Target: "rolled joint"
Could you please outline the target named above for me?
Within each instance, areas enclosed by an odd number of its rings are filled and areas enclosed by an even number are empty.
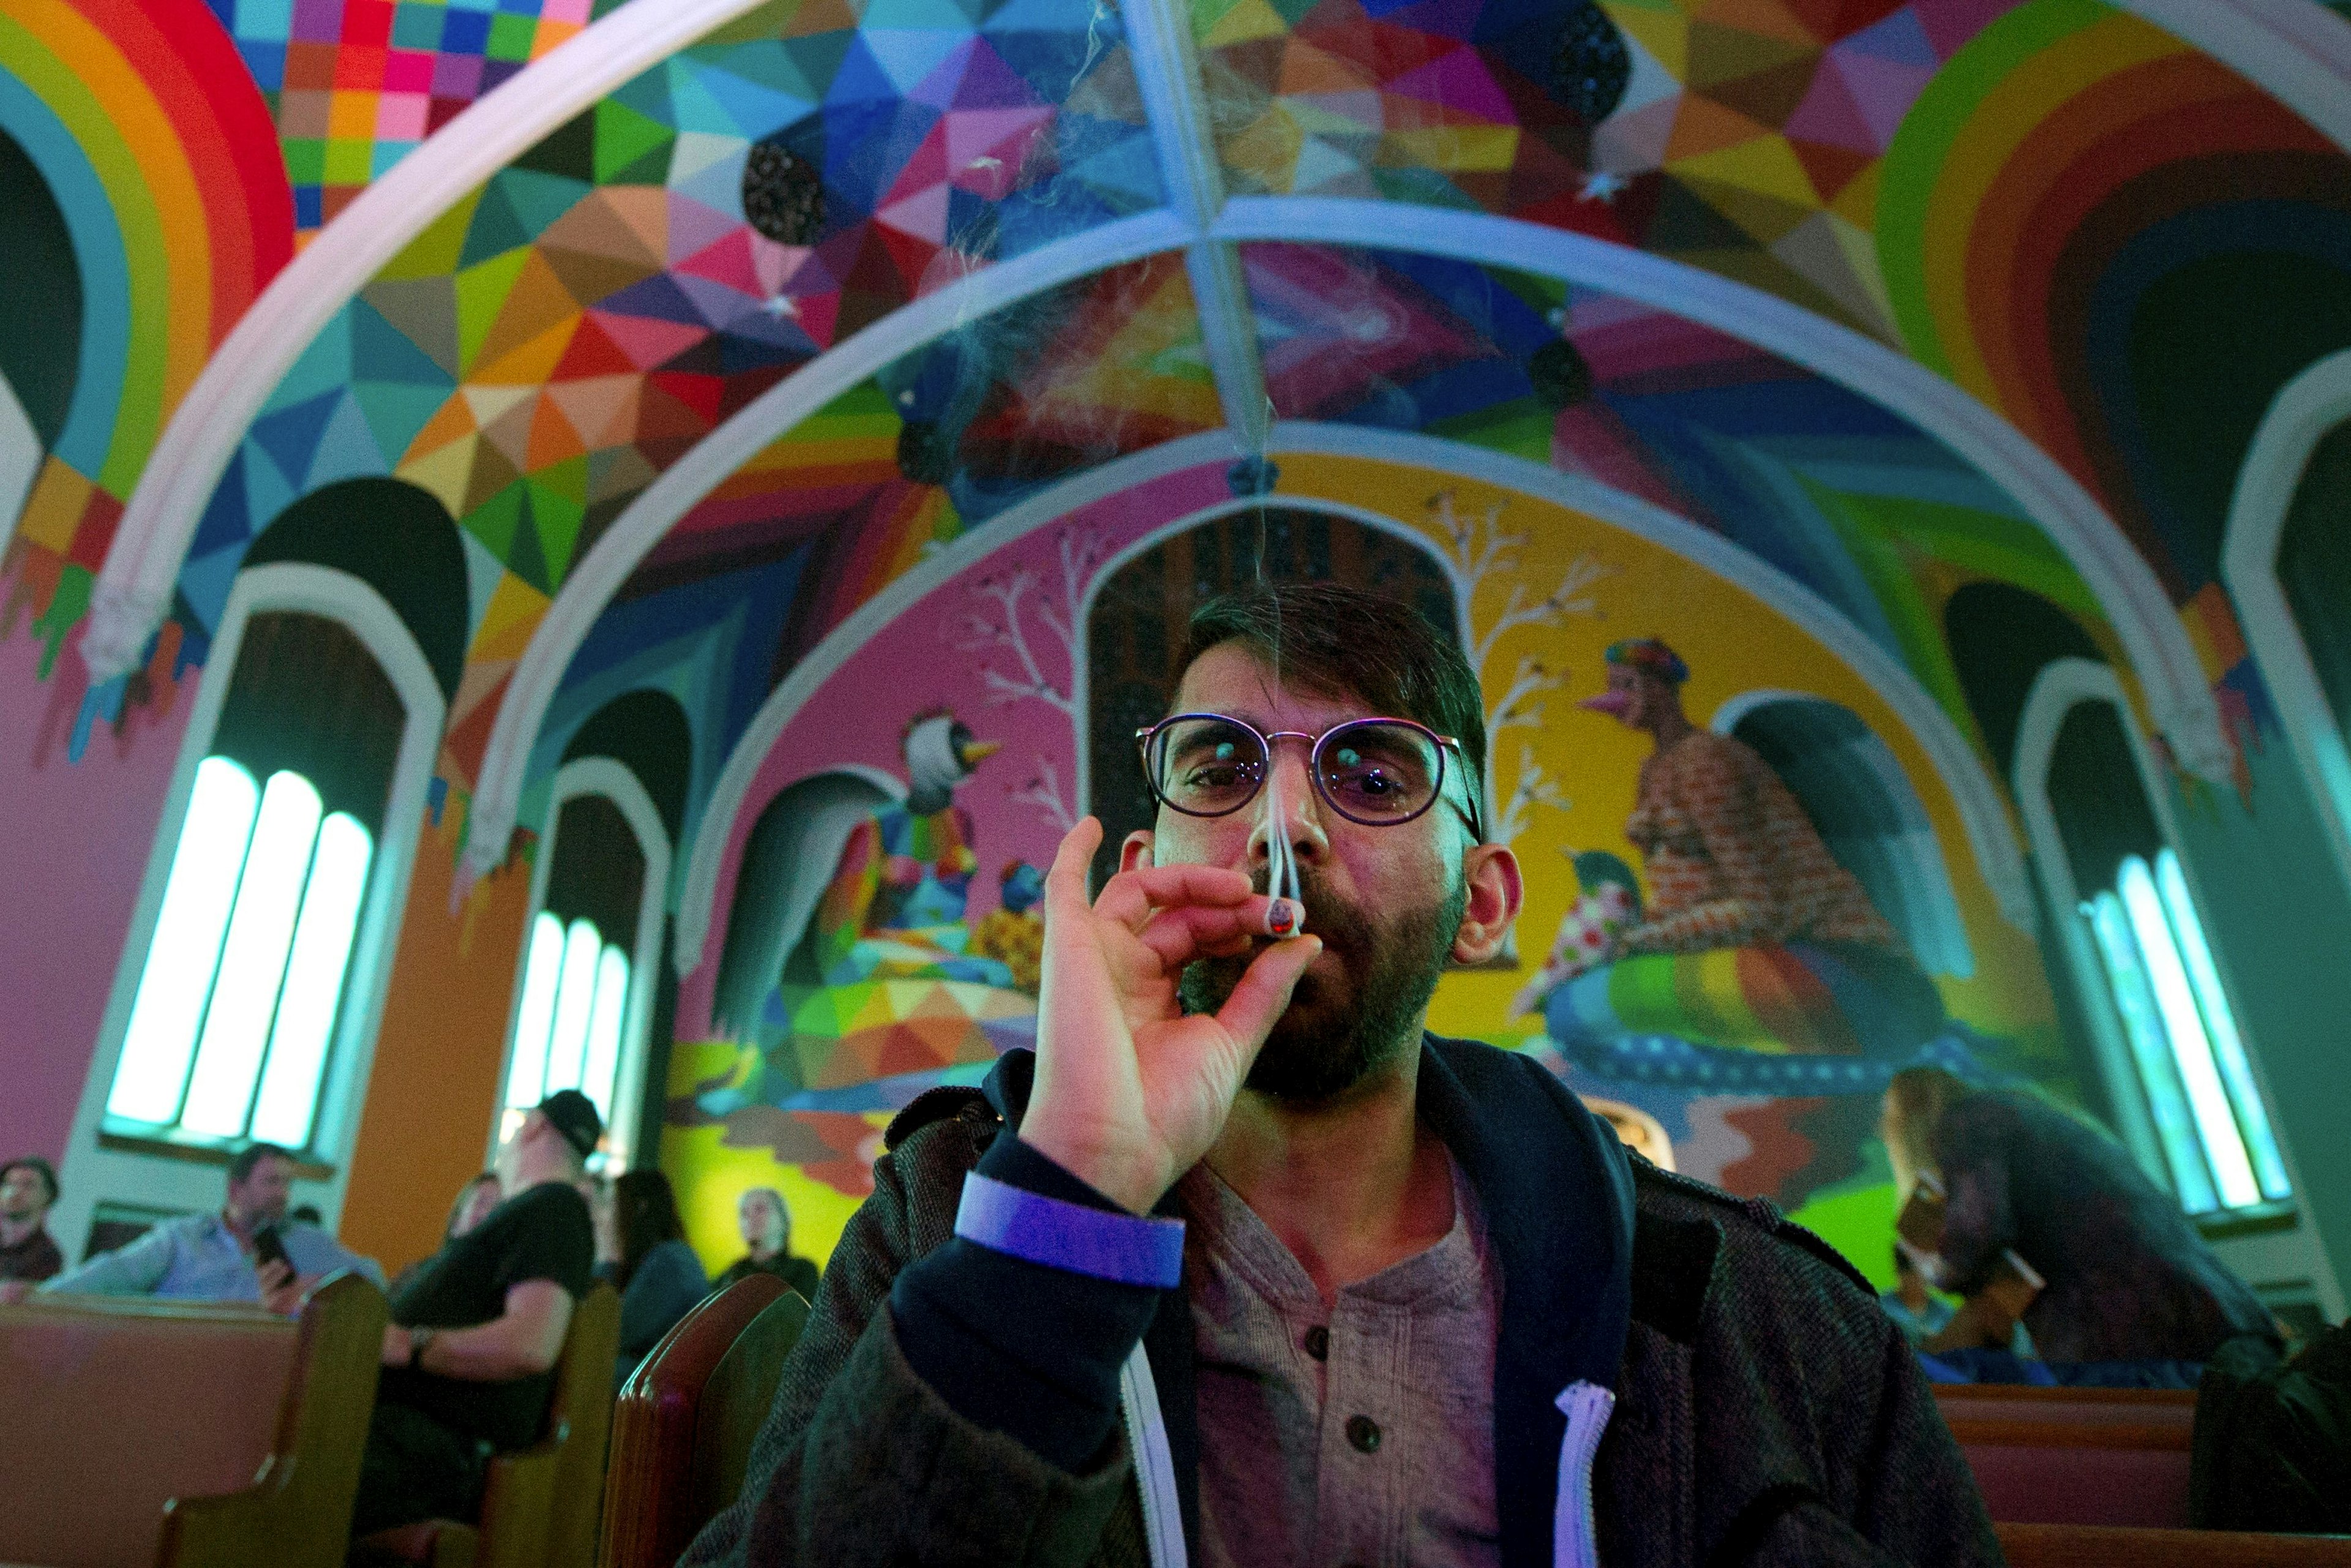
[[[1301,935],[1303,928],[1303,909],[1298,903],[1289,898],[1276,897],[1269,901],[1265,912],[1265,935],[1281,940]]]

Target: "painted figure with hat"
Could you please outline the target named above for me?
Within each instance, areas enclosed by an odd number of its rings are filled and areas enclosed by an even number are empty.
[[[1585,888],[1589,918],[1573,912],[1549,962],[1518,998],[1520,1012],[1541,1008],[1552,1036],[1571,1061],[1609,1076],[1689,1078],[1760,1090],[1871,1088],[1941,1033],[1945,1017],[1937,989],[1852,873],[1839,863],[1796,799],[1765,758],[1739,739],[1698,727],[1683,709],[1687,664],[1661,639],[1620,641],[1606,650],[1607,690],[1578,705],[1652,737],[1625,835],[1643,855],[1649,893],[1645,905],[1631,887]]]

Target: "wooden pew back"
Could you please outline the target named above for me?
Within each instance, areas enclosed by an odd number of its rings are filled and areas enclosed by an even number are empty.
[[[704,1523],[736,1499],[752,1443],[768,1413],[784,1364],[806,1322],[809,1304],[771,1276],[754,1274],[700,1303],[664,1337],[623,1386],[615,1416],[603,1536],[602,1568],[669,1568]]]
[[[2195,1396],[2191,1391],[1948,1385],[1936,1388],[1937,1403],[1966,1456],[1995,1522],[2022,1524],[2179,1529],[2188,1525],[2189,1450]]]
[[[343,1273],[313,1289],[298,1321],[244,1305],[48,1295],[0,1312],[0,1387],[7,1391],[8,1417],[0,1427],[0,1560],[69,1568],[209,1568],[210,1564],[266,1561],[288,1568],[329,1568],[341,1562],[387,1313],[383,1295],[363,1280]]]

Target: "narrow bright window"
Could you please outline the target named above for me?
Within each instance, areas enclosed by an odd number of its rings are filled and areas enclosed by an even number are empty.
[[[606,945],[598,960],[581,1087],[596,1103],[600,1115],[608,1123],[611,1120],[613,1090],[617,1077],[628,994],[629,962],[616,946]]]
[[[351,815],[339,810],[324,819],[303,899],[252,1124],[253,1136],[295,1149],[307,1146],[312,1135],[319,1098],[372,854],[371,838]]]
[[[260,789],[247,770],[226,758],[210,757],[199,767],[107,1106],[109,1115],[137,1123],[162,1124],[173,1121],[182,1103],[259,802]]]
[[[2173,852],[2166,847],[2152,864],[2137,854],[2125,856],[2116,872],[2115,890],[2099,894],[2083,905],[2179,1197],[2190,1214],[2243,1208],[2292,1194],[2283,1162],[2203,932]]]
[[[548,1047],[553,1024],[564,954],[564,930],[558,917],[543,912],[535,917],[526,960],[524,988],[519,1005],[506,1097],[507,1106],[535,1106],[544,1095]]]
[[[625,1036],[631,975],[630,959],[617,945],[605,941],[595,922],[577,917],[567,925],[551,913],[536,916],[527,954],[505,1098],[506,1110],[513,1116],[537,1104],[548,1093],[574,1087],[588,1094],[609,1124]]]
[[[231,758],[214,755],[200,763],[106,1111],[118,1123],[225,1142],[252,1135],[300,1149],[310,1140],[372,856],[371,834],[347,812],[324,813],[319,789],[299,773],[281,768],[257,788],[249,770]]]

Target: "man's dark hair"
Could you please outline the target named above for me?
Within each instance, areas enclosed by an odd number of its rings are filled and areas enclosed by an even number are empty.
[[[10,1160],[0,1166],[0,1181],[5,1181],[9,1174],[19,1168],[30,1169],[41,1179],[47,1196],[47,1201],[53,1206],[60,1196],[59,1182],[55,1169],[48,1161],[40,1156],[27,1155]]]
[[[621,1253],[614,1283],[624,1290],[645,1258],[659,1244],[683,1237],[684,1231],[671,1185],[664,1173],[651,1168],[622,1173],[612,1183],[612,1197]]]
[[[1325,582],[1264,584],[1217,597],[1202,604],[1191,616],[1182,664],[1186,670],[1212,647],[1237,642],[1284,681],[1322,695],[1354,696],[1380,715],[1410,718],[1458,740],[1472,771],[1466,782],[1471,800],[1481,799],[1487,740],[1480,685],[1455,641],[1444,635],[1412,606],[1385,595]]]
[[[272,1157],[282,1159],[291,1164],[299,1164],[292,1151],[273,1144],[256,1141],[247,1145],[234,1156],[228,1166],[228,1180],[232,1185],[245,1183],[263,1159]]]

